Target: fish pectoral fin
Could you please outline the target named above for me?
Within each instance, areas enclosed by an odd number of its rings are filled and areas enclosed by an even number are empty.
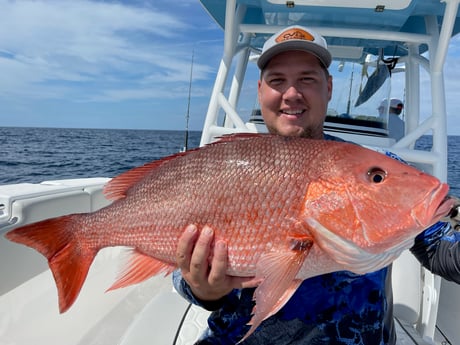
[[[270,312],[265,318],[266,319],[277,313],[286,303],[292,296],[298,288],[302,282],[302,280],[300,279],[294,279],[289,286],[278,300],[276,304],[273,307]]]
[[[120,288],[125,287],[142,282],[158,274],[163,273],[166,275],[170,274],[175,268],[174,266],[147,255],[137,250],[133,250],[127,265],[114,283],[107,291],[111,291]]]
[[[264,279],[255,291],[254,296],[256,304],[253,311],[253,316],[250,322],[251,328],[242,340],[246,339],[260,324],[264,320],[274,314],[281,309],[297,289],[302,281],[295,278],[309,252],[311,245],[306,245],[305,238],[301,241],[298,236],[297,239],[292,239],[291,250],[269,253],[263,255],[257,265],[256,272],[256,278]]]

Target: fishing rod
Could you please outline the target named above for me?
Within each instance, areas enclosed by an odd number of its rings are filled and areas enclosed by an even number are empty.
[[[188,150],[188,145],[189,127],[190,107],[191,94],[192,78],[193,74],[194,54],[194,48],[192,51],[192,55],[190,73],[189,83],[188,98],[188,102],[186,116],[186,126],[185,131],[184,146],[182,151],[184,152]]]

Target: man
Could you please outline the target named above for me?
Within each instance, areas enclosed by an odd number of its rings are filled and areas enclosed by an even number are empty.
[[[391,276],[389,267],[369,274],[359,275],[346,271],[330,273],[305,280],[284,307],[277,313],[264,321],[242,344],[339,344],[394,345],[396,340],[392,311]],[[332,79],[327,70],[332,60],[324,38],[307,28],[293,26],[273,35],[265,44],[257,65],[261,70],[261,77],[258,83],[258,92],[262,115],[270,132],[283,135],[332,140],[341,140],[323,133],[323,127],[328,103],[332,93]],[[251,317],[254,287],[257,283],[248,278],[226,276],[227,254],[226,244],[221,241],[216,242],[212,251],[213,231],[206,226],[200,233],[194,226],[188,226],[180,240],[177,249],[177,260],[180,270],[174,272],[173,279],[175,287],[181,295],[196,304],[213,311],[208,321],[209,327],[197,344],[236,344],[250,328],[247,324]],[[426,266],[431,266],[435,271],[442,272],[447,278],[460,282],[460,267],[459,238],[450,238],[445,246],[439,244],[451,229],[447,224],[439,223],[418,237],[413,249]],[[441,247],[455,256],[456,260],[441,259],[437,261],[429,259],[436,256],[435,252]]]
[[[405,124],[403,120],[399,116],[402,112],[404,105],[402,101],[396,98],[391,98],[389,103],[388,99],[384,99],[381,103],[378,108],[379,116],[383,118],[388,110],[389,115],[388,120],[388,128],[389,136],[397,140],[401,139],[405,134]]]

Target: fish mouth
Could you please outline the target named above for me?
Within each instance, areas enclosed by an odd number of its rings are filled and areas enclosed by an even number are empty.
[[[411,214],[413,220],[418,229],[425,229],[432,225],[438,221],[443,217],[447,215],[452,208],[454,203],[451,199],[446,197],[449,190],[449,186],[445,183],[439,183],[438,187],[432,190],[430,194],[420,203],[412,209]]]
[[[455,207],[456,209],[456,204],[460,205],[457,198],[456,199],[451,196],[447,195],[449,188],[447,184],[443,183],[439,185],[439,187],[432,192],[430,197],[427,200],[414,210],[413,217],[417,224],[420,228],[425,228],[431,225],[444,218],[448,217]],[[435,205],[439,205],[435,208],[433,213],[425,211],[427,210],[434,209],[429,205]]]

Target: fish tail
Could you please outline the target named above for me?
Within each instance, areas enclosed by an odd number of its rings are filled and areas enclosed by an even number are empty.
[[[8,240],[31,247],[39,252],[47,258],[49,266],[54,277],[58,292],[59,304],[59,309],[61,313],[67,311],[77,298],[88,273],[89,268],[97,253],[97,250],[79,242],[77,236],[78,230],[81,225],[80,218],[84,215],[71,215],[45,220],[18,228],[8,232],[5,236]]]

